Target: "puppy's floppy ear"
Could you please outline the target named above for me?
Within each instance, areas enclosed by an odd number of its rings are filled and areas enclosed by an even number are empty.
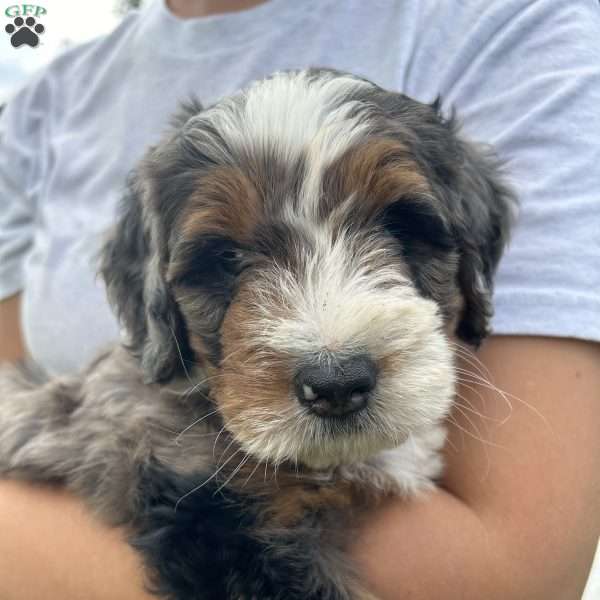
[[[476,347],[490,332],[489,324],[493,311],[492,305],[493,277],[506,244],[517,213],[517,202],[514,193],[502,180],[500,163],[491,149],[465,141],[456,134],[457,127],[453,117],[444,123],[455,137],[452,152],[453,166],[446,172],[452,210],[456,210],[455,233],[460,252],[460,260],[458,278],[464,301],[464,309],[457,327],[457,336]]]
[[[160,249],[159,228],[147,197],[151,192],[141,183],[142,178],[135,174],[130,179],[127,192],[122,201],[122,213],[104,246],[101,259],[100,272],[105,281],[109,299],[128,334],[128,345],[131,351],[138,356],[147,382],[163,381],[173,376],[183,358],[180,354],[187,346],[178,310],[162,274],[163,260]]]
[[[460,256],[457,278],[464,304],[457,326],[457,336],[476,347],[489,332],[489,325],[492,314],[493,277],[517,213],[517,204],[514,192],[502,181],[500,163],[491,149],[465,141],[458,133],[458,125],[453,113],[448,119],[442,114],[440,97],[429,105],[415,101],[402,94],[386,91],[376,87],[370,94],[370,99],[380,106],[396,125],[404,143],[408,144],[446,210]]]
[[[168,192],[169,182],[179,179],[181,168],[177,148],[183,128],[189,119],[201,112],[202,108],[197,99],[191,98],[181,106],[171,120],[171,129],[157,146],[150,148],[128,181],[127,191],[122,200],[120,217],[103,248],[100,266],[100,272],[106,283],[108,296],[129,336],[129,347],[139,358],[147,382],[166,381],[180,369],[186,370],[183,361],[191,355],[183,320],[165,278],[165,272],[169,257],[165,220],[172,223],[172,213],[175,208],[174,195]]]

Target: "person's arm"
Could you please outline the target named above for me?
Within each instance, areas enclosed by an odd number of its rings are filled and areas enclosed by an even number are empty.
[[[156,600],[156,597],[144,591],[142,567],[139,558],[126,541],[126,534],[123,530],[107,528],[89,514],[80,500],[58,490],[5,480],[0,483],[0,599],[8,600]]]
[[[513,408],[508,419],[505,401],[482,388],[460,390],[463,400],[483,416],[467,411],[468,419],[456,413],[458,427],[451,430],[445,489],[411,503],[395,502],[371,517],[354,550],[367,580],[382,599],[443,600],[579,600],[600,531],[600,437],[597,433],[600,416],[600,346],[572,340],[508,337],[491,339],[479,354],[498,386],[520,398],[509,398]],[[124,532],[101,527],[83,508],[79,501],[62,493],[0,481],[0,597],[4,600],[38,600],[59,597],[63,600],[151,600],[143,590],[139,559],[126,543]],[[459,428],[474,432],[476,426],[488,443],[479,442]]]
[[[25,354],[20,324],[20,303],[21,295],[17,294],[5,299],[0,300],[0,362],[15,362],[24,358]]]
[[[497,392],[469,382],[460,387],[459,409],[454,412],[447,454],[447,470],[441,491],[408,504],[396,501],[370,519],[353,549],[368,581],[382,600],[483,600],[580,600],[600,533],[600,345],[567,339],[512,337],[492,338],[477,355],[492,374],[497,386],[512,395],[507,397],[513,410]],[[461,365],[473,372],[473,366]]]
[[[106,528],[87,513],[81,501],[59,490],[12,481],[0,480],[0,599],[7,600],[149,600],[154,597],[145,593],[139,559],[125,540],[125,532]],[[25,354],[20,325],[20,294],[0,301],[0,361],[14,362],[24,358]]]

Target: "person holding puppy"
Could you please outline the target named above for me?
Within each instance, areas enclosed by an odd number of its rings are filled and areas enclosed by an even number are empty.
[[[0,313],[2,359],[18,360],[26,351],[51,373],[70,372],[80,368],[104,344],[118,339],[118,326],[95,279],[93,257],[105,228],[111,224],[127,172],[161,132],[178,101],[194,91],[207,104],[274,70],[314,65],[346,69],[427,102],[441,94],[445,107],[456,106],[470,136],[492,143],[506,160],[521,203],[520,224],[498,274],[494,334],[476,354],[499,388],[508,394],[511,410],[497,390],[465,381],[458,393],[466,402],[452,417],[443,484],[429,496],[407,503],[391,503],[373,515],[352,549],[367,582],[380,598],[576,598],[581,595],[600,530],[600,438],[596,434],[600,408],[600,320],[597,173],[599,52],[593,42],[600,28],[599,7],[583,0],[558,9],[553,3],[499,2],[444,7],[432,2],[397,2],[374,8],[358,3],[311,2],[219,2],[171,0],[168,5],[158,2],[127,18],[110,36],[68,52],[30,83],[8,106],[2,118],[0,193]],[[120,530],[106,530],[95,522],[76,500],[58,492],[3,481],[0,485],[0,595],[4,598],[146,598],[139,564]]]

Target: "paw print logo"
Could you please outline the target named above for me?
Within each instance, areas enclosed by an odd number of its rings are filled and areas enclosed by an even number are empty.
[[[13,22],[15,24],[10,24],[6,25],[5,30],[7,34],[11,35],[10,39],[12,46],[16,48],[25,44],[35,48],[39,43],[39,35],[43,33],[45,30],[44,26],[36,21],[34,17],[29,16],[25,21],[22,17],[16,17]]]

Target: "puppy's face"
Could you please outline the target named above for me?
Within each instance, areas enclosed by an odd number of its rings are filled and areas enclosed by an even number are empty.
[[[299,462],[317,468],[363,459],[382,449],[393,447],[445,418],[452,401],[454,378],[450,337],[456,334],[476,344],[487,332],[491,278],[507,234],[511,198],[495,178],[493,165],[456,137],[453,124],[442,120],[435,109],[348,75],[323,71],[279,74],[205,111],[189,106],[173,134],[151,150],[139,169],[120,225],[105,251],[103,270],[110,294],[125,322],[148,375],[155,381],[172,377],[185,359],[202,364],[212,395],[227,427],[244,449],[260,460]]]

